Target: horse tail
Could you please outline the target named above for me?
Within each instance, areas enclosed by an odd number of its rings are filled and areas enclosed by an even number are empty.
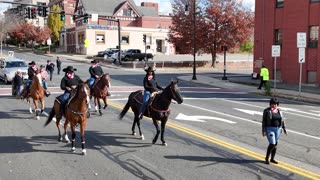
[[[125,115],[129,109],[130,107],[130,105],[129,100],[124,107],[121,113],[120,114],[119,119],[121,120]]]
[[[46,122],[44,126],[47,126],[52,120],[55,115],[55,112],[54,107],[53,107],[50,113]]]

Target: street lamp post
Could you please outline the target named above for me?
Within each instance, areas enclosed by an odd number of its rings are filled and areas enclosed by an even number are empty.
[[[194,0],[193,9],[193,17],[194,15],[193,20],[194,20],[193,25],[194,26],[193,29],[193,75],[192,80],[197,80],[196,73],[196,0]]]
[[[222,46],[222,50],[224,51],[224,73],[222,79],[223,80],[227,80],[228,78],[226,76],[226,56],[227,46]]]

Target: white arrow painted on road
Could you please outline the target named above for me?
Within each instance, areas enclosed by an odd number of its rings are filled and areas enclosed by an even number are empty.
[[[188,116],[181,113],[179,113],[175,119],[179,120],[190,121],[202,122],[206,122],[205,120],[201,120],[203,119],[214,120],[221,121],[232,124],[235,124],[236,122],[220,118],[216,117],[204,116]]]
[[[262,112],[256,111],[244,109],[234,108],[236,110],[249,114],[253,115],[258,114],[256,115],[261,115],[264,113]]]

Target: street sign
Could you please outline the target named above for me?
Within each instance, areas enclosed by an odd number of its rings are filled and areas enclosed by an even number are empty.
[[[91,21],[97,22],[98,20],[98,14],[92,14],[91,17]]]
[[[305,48],[299,48],[299,58],[298,59],[299,63],[305,63]]]
[[[281,49],[280,45],[272,45],[272,57],[280,57],[280,49]]]
[[[50,38],[48,39],[47,40],[47,45],[49,45],[49,47],[52,43]]]
[[[300,48],[306,48],[306,33],[304,32],[298,32],[297,35],[297,47]]]

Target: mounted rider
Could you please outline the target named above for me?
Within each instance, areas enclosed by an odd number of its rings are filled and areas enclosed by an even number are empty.
[[[90,76],[89,80],[89,84],[88,84],[90,89],[92,90],[92,88],[93,88],[95,83],[96,83],[97,79],[101,78],[104,74],[104,73],[100,65],[99,66],[99,61],[97,60],[93,60],[92,62],[91,60],[91,65],[89,69]],[[107,92],[107,96],[110,96],[110,94],[108,90]],[[94,91],[90,91],[92,92]]]
[[[29,92],[30,87],[32,83],[33,77],[36,76],[38,69],[36,65],[35,61],[33,61],[28,64],[30,67],[28,69],[28,78],[26,82],[26,85],[21,94],[21,99],[24,99],[27,95]]]
[[[146,77],[145,75],[143,82],[144,88],[143,102],[140,108],[139,115],[138,117],[141,119],[142,119],[144,113],[148,102],[152,93],[165,89],[158,85],[158,84],[155,78],[155,69],[152,67],[147,67],[149,68],[145,69],[146,73]]]
[[[83,82],[79,76],[74,73],[74,72],[78,70],[72,66],[68,66],[62,70],[65,72],[65,76],[62,79],[60,84],[60,88],[65,91],[64,92],[64,93],[60,99],[60,109],[58,114],[58,118],[61,119],[64,112],[65,107],[71,95],[71,91],[75,89],[79,84]]]

